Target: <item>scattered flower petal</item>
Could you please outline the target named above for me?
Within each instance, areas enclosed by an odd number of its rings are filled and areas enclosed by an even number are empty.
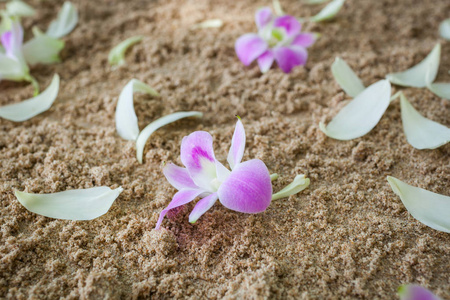
[[[328,4],[316,15],[311,18],[311,21],[316,22],[320,22],[329,20],[335,17],[342,7],[345,1],[346,0],[333,0]]]
[[[313,5],[317,4],[321,4],[330,1],[328,0],[306,0],[303,2],[307,2],[305,3]]]
[[[413,285],[409,284],[407,285],[403,285],[399,287],[398,291],[399,297],[400,295],[400,300],[440,300],[440,298],[436,296],[430,291],[427,289],[417,285]]]
[[[428,55],[427,57],[418,64],[407,70],[402,72],[397,73],[393,73],[386,75],[386,79],[387,79],[392,83],[397,85],[422,88],[427,86],[427,84],[432,82],[435,80],[438,70],[440,61],[441,45],[438,43]]]
[[[431,83],[427,86],[429,90],[438,96],[444,99],[450,100],[450,83]]]
[[[381,80],[371,85],[359,94],[337,114],[329,124],[325,127],[324,123],[320,122],[320,129],[328,136],[340,140],[348,140],[360,137],[366,134],[374,128],[379,121],[386,110],[390,102],[391,86],[387,80]]]
[[[361,80],[354,72],[345,61],[338,57],[337,56],[331,68],[333,76],[343,90],[351,97],[355,97],[362,92],[365,88]]]
[[[223,22],[221,19],[210,19],[194,25],[193,24],[192,29],[199,29],[214,28],[218,28],[222,27],[224,23]]]
[[[25,43],[23,47],[23,52],[26,62],[32,65],[40,63],[45,64],[49,64],[62,61],[59,56],[60,51],[64,48],[65,42],[51,37],[43,33],[36,27],[33,27],[34,38]]]
[[[309,186],[310,182],[310,178],[306,178],[304,174],[300,174],[295,177],[292,183],[291,183],[284,188],[278,192],[272,195],[272,201],[290,196],[296,194],[305,189]],[[278,178],[278,175],[276,174]],[[271,177],[272,179],[272,174]]]
[[[49,194],[35,194],[15,191],[15,195],[18,200],[25,208],[34,213],[52,218],[70,220],[91,220],[101,216],[107,212],[115,200],[123,190],[121,187],[112,190],[108,187],[103,186],[86,189],[69,190],[67,191]]]
[[[422,223],[436,230],[450,233],[450,197],[434,193],[417,187],[411,186],[394,177],[388,176],[387,179],[394,193],[398,195],[410,214],[416,219]]]
[[[31,16],[35,15],[35,11],[32,7],[25,3],[19,0],[15,0],[8,2],[6,5],[6,12],[9,16],[24,17]]]
[[[50,37],[57,39],[61,38],[69,34],[76,26],[78,22],[78,12],[76,7],[70,2],[66,1],[59,12],[57,18],[51,22],[47,30],[46,34]]]
[[[273,0],[273,7],[276,15],[281,16],[285,15],[285,13],[282,8],[281,5],[280,1],[278,0]]]
[[[139,134],[136,141],[137,158],[140,163],[143,163],[143,152],[147,141],[150,136],[158,129],[166,125],[174,122],[183,118],[194,117],[200,118],[204,115],[200,112],[194,111],[190,111],[188,112],[178,112],[167,115],[156,120],[152,122],[143,129]]]
[[[416,110],[414,108],[402,93],[400,96],[401,100],[401,115],[405,134],[409,143],[416,149],[435,149],[449,142],[450,140],[450,129],[438,123],[424,117]]]
[[[143,38],[143,36],[135,36],[127,39],[123,41],[113,48],[110,52],[108,56],[108,61],[111,66],[119,66],[125,64],[125,53],[128,49],[129,48],[135,44],[140,42]]]
[[[40,94],[30,99],[25,100],[21,102],[8,105],[0,107],[0,117],[11,121],[18,122],[24,121],[29,119],[49,109],[58,95],[59,89],[60,80],[59,76],[55,74],[50,85]]]
[[[445,39],[450,40],[450,18],[445,20],[440,24],[439,30],[440,36]]]

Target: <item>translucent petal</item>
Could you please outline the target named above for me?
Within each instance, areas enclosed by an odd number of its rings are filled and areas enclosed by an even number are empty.
[[[401,101],[401,115],[403,124],[403,128],[408,141],[414,148],[421,149],[435,149],[449,142],[450,140],[450,129],[438,123],[423,117],[410,103],[403,94],[400,95]]]
[[[152,122],[143,129],[139,134],[136,141],[137,157],[138,161],[141,163],[143,162],[143,152],[147,141],[150,136],[158,129],[166,125],[174,122],[183,118],[194,117],[200,118],[204,115],[200,112],[194,111],[187,112],[178,112],[167,115],[156,120]]]
[[[78,22],[78,12],[76,7],[70,2],[66,1],[59,12],[57,18],[51,22],[47,30],[46,34],[50,37],[58,39],[63,37],[70,33],[76,26]]]
[[[152,88],[146,84],[136,79],[132,79],[123,89],[119,97],[116,109],[115,117],[116,125],[116,129],[119,135],[123,138],[127,140],[136,140],[139,134],[139,130],[137,117],[134,109],[133,96],[134,92],[141,92],[149,94],[153,96],[158,96],[159,94]]]
[[[34,34],[34,38],[25,43],[23,47],[23,52],[25,59],[30,65],[34,65],[40,63],[45,64],[49,64],[62,61],[59,56],[60,51],[64,48],[65,42],[57,39],[56,39],[44,34],[35,26],[33,29]]]
[[[413,285],[409,284],[407,285],[403,285],[399,287],[398,291],[399,297],[400,295],[400,300],[440,300],[440,298],[434,295],[432,292],[425,288],[417,285]]]
[[[432,83],[428,84],[428,89],[435,94],[440,97],[445,99],[450,100],[450,83]]]
[[[387,179],[394,193],[398,195],[410,214],[416,219],[422,223],[436,230],[450,233],[450,197],[438,194],[416,187],[411,186],[394,177],[388,176]]]
[[[233,169],[236,165],[240,163],[244,154],[246,139],[245,131],[241,120],[238,118],[235,129],[232,139],[231,144],[231,146],[229,150],[227,160],[229,164],[231,169]]]
[[[196,24],[192,26],[192,29],[199,29],[214,28],[218,28],[222,27],[224,22],[220,19],[209,19],[211,20],[206,20],[200,23]]]
[[[35,11],[32,7],[25,3],[19,0],[15,0],[8,2],[6,5],[6,12],[11,16],[23,17],[35,15]]]
[[[128,49],[129,48],[135,44],[140,42],[143,38],[143,36],[135,36],[127,39],[121,42],[111,50],[108,56],[108,61],[111,66],[119,66],[124,64],[125,62],[125,53]]]
[[[407,70],[402,72],[388,74],[386,77],[390,82],[397,85],[422,88],[427,86],[427,83],[432,82],[435,80],[438,70],[440,61],[441,45],[438,43],[428,55],[427,57],[418,64]]]
[[[278,192],[272,195],[272,201],[275,200],[287,197],[296,194],[305,189],[309,186],[310,182],[310,178],[306,178],[304,174],[300,174],[302,175],[298,175],[294,178],[293,182],[288,185],[284,188]]]
[[[439,30],[440,36],[445,39],[450,40],[450,18],[445,20],[440,24]]]
[[[58,75],[55,74],[50,85],[40,94],[30,99],[25,100],[21,102],[0,107],[0,117],[12,121],[19,122],[27,120],[49,109],[56,98],[58,94],[59,90],[60,79]]]
[[[15,196],[24,207],[30,211],[37,214],[52,218],[71,220],[90,220],[99,217],[107,212],[115,200],[123,190],[121,187],[112,190],[108,187],[103,186],[86,189],[71,190],[49,194],[35,194],[15,191]]]
[[[390,102],[391,86],[387,80],[381,80],[371,85],[362,92],[341,110],[326,127],[322,122],[319,124],[322,131],[328,136],[340,140],[348,140],[360,137],[366,134],[374,128],[379,121],[386,110]]]
[[[316,15],[311,18],[311,21],[315,22],[319,22],[329,20],[335,17],[342,7],[345,1],[346,0],[333,0],[328,4]]]
[[[218,198],[218,194],[217,193],[213,193],[198,201],[194,208],[190,214],[189,217],[189,221],[190,223],[194,223],[205,213],[214,205]]]
[[[343,90],[351,97],[355,97],[363,91],[365,87],[360,79],[349,66],[345,61],[338,57],[337,57],[334,62],[331,68],[333,76]]]

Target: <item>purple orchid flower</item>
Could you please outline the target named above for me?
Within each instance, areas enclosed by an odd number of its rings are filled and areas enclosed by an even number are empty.
[[[0,39],[1,44],[4,48],[4,52],[0,51],[0,80],[4,79],[9,80],[13,80],[17,81],[24,80],[29,80],[29,69],[27,65],[22,51],[23,37],[23,31],[22,27],[18,21],[13,21],[11,25],[11,29],[1,34]]]
[[[418,285],[413,285],[409,284],[407,285],[403,285],[399,287],[398,293],[400,297],[401,300],[439,300],[441,299],[432,293],[432,292],[425,288]]]
[[[309,185],[309,180],[303,175],[298,175],[294,182],[276,194],[272,195],[272,179],[278,176],[275,174],[271,176],[267,167],[261,160],[257,159],[241,162],[244,152],[246,135],[240,118],[237,122],[227,160],[232,171],[229,170],[214,157],[212,136],[206,131],[197,131],[183,138],[181,146],[181,160],[186,169],[170,163],[164,167],[163,172],[169,183],[178,190],[170,203],[160,214],[156,227],[158,230],[164,217],[170,210],[186,204],[198,197],[202,198],[195,206],[189,217],[189,222],[194,223],[219,200],[226,208],[239,212],[253,214],[263,212],[270,205],[271,201],[297,193]]]
[[[256,58],[261,71],[264,73],[269,70],[275,59],[283,72],[288,73],[296,66],[306,64],[308,54],[306,48],[312,45],[315,41],[315,35],[311,33],[300,33],[301,25],[295,17],[287,15],[274,17],[269,7],[265,7],[260,9],[256,12],[255,19],[258,30],[258,34],[252,33],[245,34],[238,39],[235,44],[235,49],[238,57],[244,65],[249,66]]]

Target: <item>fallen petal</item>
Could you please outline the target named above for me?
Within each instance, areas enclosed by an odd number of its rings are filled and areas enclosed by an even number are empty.
[[[31,16],[35,15],[35,11],[32,7],[25,3],[19,0],[15,0],[13,1],[9,1],[6,5],[6,11],[9,16],[24,17]]]
[[[427,86],[429,90],[438,96],[444,99],[450,100],[450,83],[431,83]]]
[[[233,170],[235,166],[241,162],[244,152],[245,148],[246,138],[245,131],[242,122],[238,116],[238,119],[232,139],[230,150],[229,149],[227,160],[229,164],[231,169]]]
[[[273,1],[272,5],[273,3],[274,10],[276,15],[281,16],[285,15],[285,13],[282,8],[280,3],[279,0],[273,0]]]
[[[272,195],[272,201],[275,200],[287,197],[296,194],[305,189],[309,186],[310,182],[310,178],[306,178],[304,174],[300,174],[302,175],[297,175],[294,179],[292,183],[291,183],[281,190],[275,194]]]
[[[163,173],[170,184],[178,190],[185,189],[196,189],[198,188],[192,180],[186,168],[180,167],[172,163],[168,163],[163,169]]]
[[[76,7],[70,2],[66,1],[59,12],[57,18],[51,22],[47,30],[46,34],[50,37],[58,39],[63,37],[70,33],[76,26],[78,22],[78,12]]]
[[[416,87],[421,88],[426,87],[428,83],[432,82],[435,80],[438,70],[440,61],[441,45],[438,43],[428,55],[427,57],[418,64],[407,70],[402,72],[388,74],[386,77],[391,83],[402,86]]]
[[[280,47],[275,49],[274,52],[275,59],[277,63],[283,72],[288,73],[296,66],[302,65],[306,64],[308,54],[305,48],[296,46],[289,47]]]
[[[345,1],[346,0],[333,0],[328,4],[316,15],[311,18],[311,21],[315,22],[319,22],[329,20],[335,17],[342,7]]]
[[[49,109],[58,95],[59,89],[60,80],[59,76],[55,74],[49,86],[40,94],[30,99],[25,100],[21,102],[0,107],[0,117],[11,121],[18,122],[24,121],[29,119]]]
[[[135,36],[127,39],[121,42],[111,50],[108,56],[108,61],[111,66],[119,66],[124,64],[125,62],[125,53],[129,48],[135,44],[140,42],[143,38],[143,36]]]
[[[99,217],[107,212],[115,200],[123,190],[121,187],[112,190],[108,187],[103,186],[86,189],[71,190],[49,194],[35,194],[15,191],[15,196],[24,207],[30,211],[47,217],[59,219],[74,220],[90,220]]]
[[[214,205],[218,198],[218,193],[214,193],[198,201],[194,208],[189,216],[189,221],[190,223],[194,223],[206,212]]]
[[[60,51],[64,48],[65,43],[62,41],[51,37],[43,33],[35,26],[33,29],[34,34],[34,38],[25,43],[23,47],[23,51],[24,57],[27,63],[34,65],[40,63],[45,64],[49,64],[62,61],[59,56]]]
[[[422,223],[436,230],[450,233],[450,197],[438,194],[416,187],[411,186],[394,177],[388,176],[387,179],[394,193],[398,195],[408,211],[413,217]]]
[[[371,85],[358,95],[340,111],[326,127],[322,121],[319,125],[321,130],[329,137],[340,140],[348,140],[360,137],[366,134],[374,128],[379,121],[386,110],[390,102],[391,87],[389,81],[385,80],[381,80]]]
[[[439,30],[440,36],[445,39],[450,40],[450,18],[445,20],[440,24]]]
[[[192,29],[198,29],[215,28],[219,28],[223,26],[223,21],[220,19],[210,19],[194,25],[193,24]]]
[[[407,285],[403,285],[399,287],[398,291],[399,297],[400,295],[400,300],[440,300],[440,298],[436,296],[430,291],[427,289],[417,285],[413,285],[409,284]]]
[[[156,120],[147,125],[139,134],[136,140],[137,159],[141,164],[143,161],[143,152],[147,141],[152,134],[158,129],[166,125],[174,122],[183,118],[194,117],[200,118],[204,115],[200,112],[194,111],[188,112],[178,112],[167,115]]]
[[[354,72],[345,61],[338,57],[337,56],[331,68],[333,76],[343,90],[351,97],[355,97],[362,92],[365,88],[361,80]]]
[[[403,124],[403,128],[408,141],[415,149],[435,149],[449,142],[450,140],[450,128],[428,119],[422,116],[410,103],[403,94],[400,95],[401,101],[401,115]]]
[[[236,41],[235,46],[235,50],[238,57],[245,66],[249,65],[257,58],[265,52],[268,48],[267,43],[260,37],[256,34],[250,33],[242,36]]]
[[[0,54],[0,80],[4,79],[7,80],[18,81],[22,81],[26,75],[23,70],[22,65],[19,61],[13,59],[1,53]]]

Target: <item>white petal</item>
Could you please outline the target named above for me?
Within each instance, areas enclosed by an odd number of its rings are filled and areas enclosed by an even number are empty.
[[[435,94],[440,97],[445,99],[450,100],[450,83],[432,83],[428,85],[428,89]]]
[[[442,231],[450,233],[450,197],[438,194],[416,187],[411,186],[394,177],[388,176],[387,179],[394,193],[398,195],[410,214],[419,221],[428,226],[436,230]]]
[[[402,86],[417,87],[421,88],[426,87],[428,82],[433,82],[436,77],[438,70],[440,61],[441,45],[438,43],[428,55],[427,57],[418,64],[411,68],[403,72],[393,73],[386,75],[386,79],[388,79],[391,83],[396,84]]]
[[[301,174],[296,176],[292,182],[284,188],[278,192],[272,195],[272,200],[276,200],[282,198],[288,197],[292,195],[296,194],[308,187],[310,183],[310,179],[306,178],[304,174]],[[273,173],[271,176],[271,180],[273,179],[272,175],[274,175]],[[278,177],[277,173],[276,175],[275,173],[276,177]]]
[[[324,3],[330,0],[305,0],[304,2],[311,5],[320,4]]]
[[[365,87],[360,79],[348,65],[345,61],[338,57],[337,57],[334,62],[331,68],[333,76],[343,90],[351,97],[355,97],[365,89]]]
[[[23,47],[23,51],[25,59],[29,64],[34,65],[40,63],[45,64],[49,64],[62,61],[59,56],[60,51],[64,48],[64,42],[60,40],[51,37],[43,33],[35,26],[33,29],[34,34],[34,38],[25,43]]]
[[[116,129],[119,135],[123,138],[127,140],[136,140],[139,134],[139,130],[137,117],[134,109],[133,96],[134,92],[141,92],[149,94],[153,96],[158,96],[159,94],[152,88],[146,84],[136,79],[132,79],[123,89],[119,97],[116,109],[115,117],[116,125]]]
[[[24,72],[21,62],[13,59],[9,57],[2,53],[0,53],[0,80],[5,79],[7,80],[18,81],[24,80],[28,72]]]
[[[6,12],[11,16],[23,17],[28,16],[32,16],[35,14],[35,10],[32,7],[25,3],[21,1],[17,0],[9,1],[6,5]]]
[[[60,10],[56,19],[50,23],[46,33],[49,36],[55,38],[61,38],[65,36],[71,32],[76,26],[78,22],[78,12],[76,7],[70,2],[65,2]]]
[[[33,98],[25,100],[21,102],[0,107],[0,117],[12,121],[19,122],[27,120],[49,109],[58,95],[59,89],[60,80],[59,76],[55,74],[50,85],[49,85],[45,91]]]
[[[281,16],[285,15],[285,13],[282,8],[280,3],[279,0],[273,0],[273,5],[274,11],[276,15]]]
[[[151,123],[144,128],[139,135],[136,141],[137,157],[138,160],[141,164],[143,161],[143,153],[145,145],[149,137],[158,129],[166,125],[174,122],[180,119],[190,117],[196,117],[200,118],[204,115],[200,112],[194,111],[187,112],[178,112],[171,114],[167,115],[156,120]]]
[[[194,25],[193,24],[192,29],[196,29],[213,28],[219,28],[223,26],[223,21],[220,19],[210,19]]]
[[[401,101],[401,114],[404,131],[408,141],[414,148],[421,149],[435,149],[449,142],[450,140],[450,129],[438,123],[423,117],[409,102],[403,94],[400,95]]]
[[[127,39],[121,42],[111,50],[108,56],[108,61],[111,66],[115,66],[122,65],[125,63],[124,55],[128,48],[137,43],[143,40],[143,36],[135,36]]]
[[[50,194],[35,194],[15,191],[15,195],[21,204],[30,211],[37,214],[52,218],[71,220],[89,220],[94,219],[106,213],[109,209],[115,200],[123,190],[121,187],[112,190],[108,187],[103,186],[86,189],[71,190]]]
[[[339,12],[343,5],[345,1],[346,0],[333,0],[328,4],[316,15],[311,18],[311,21],[315,22],[319,22],[328,20],[334,18],[337,13]]]
[[[440,36],[445,39],[450,40],[450,18],[445,20],[440,24],[439,30]]]
[[[390,102],[391,87],[389,82],[386,80],[382,80],[373,84],[367,88],[341,110],[327,126],[320,122],[320,129],[328,136],[340,140],[348,140],[363,136],[375,127],[386,110]]]

